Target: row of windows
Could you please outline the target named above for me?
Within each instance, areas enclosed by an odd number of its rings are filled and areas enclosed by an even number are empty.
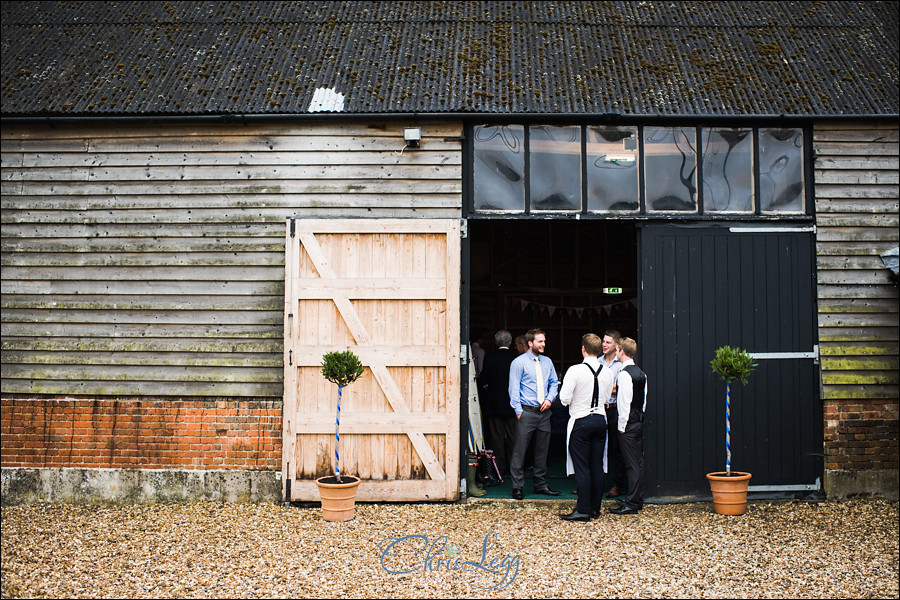
[[[753,128],[629,126],[613,127],[591,126],[504,125],[474,127],[474,209],[479,212],[521,213],[526,212],[661,213],[805,214],[803,129],[795,128]]]

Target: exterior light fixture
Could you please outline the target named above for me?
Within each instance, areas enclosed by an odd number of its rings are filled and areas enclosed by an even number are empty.
[[[408,147],[418,147],[421,140],[421,127],[405,127],[404,130],[404,141]]]

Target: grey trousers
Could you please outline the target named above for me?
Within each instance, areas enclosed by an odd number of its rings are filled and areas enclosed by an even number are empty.
[[[551,435],[551,410],[540,412],[525,409],[518,420],[516,432],[516,439],[511,459],[510,470],[512,489],[520,489],[524,487],[524,461],[530,441],[534,436],[534,452],[533,485],[535,490],[540,490],[546,488],[547,460]]]

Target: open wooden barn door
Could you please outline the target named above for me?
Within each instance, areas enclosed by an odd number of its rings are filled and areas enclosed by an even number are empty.
[[[330,474],[334,442],[336,387],[321,376],[321,355],[333,350],[353,350],[366,368],[362,378],[343,389],[340,425],[341,472],[362,478],[357,497],[360,501],[454,500],[459,495],[460,392],[460,223],[456,220],[432,219],[288,219],[286,237],[286,263],[284,357],[283,455],[282,464],[284,500],[313,501],[319,498],[314,478]]]

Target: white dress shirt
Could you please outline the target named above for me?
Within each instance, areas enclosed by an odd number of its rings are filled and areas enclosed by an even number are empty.
[[[623,367],[616,379],[617,387],[618,420],[617,427],[618,431],[624,433],[629,417],[634,394],[633,389],[633,381],[631,377],[623,368],[635,364],[633,359],[628,359],[622,363]],[[645,381],[644,396],[644,400],[642,410],[646,412],[646,407],[648,391],[648,386]]]
[[[594,381],[594,374],[583,365],[588,364],[595,372],[600,366],[600,362],[597,357],[587,356],[582,363],[569,368],[564,378],[562,388],[559,395],[561,404],[569,407],[570,420],[575,420],[591,413],[591,409]],[[598,406],[593,412],[605,415],[604,404],[608,402],[611,395],[614,382],[614,373],[612,369],[603,368],[597,378],[599,389]]]
[[[614,357],[611,362],[607,362],[605,356],[599,358],[600,363],[604,366],[604,370],[608,369],[612,371],[614,381],[618,374],[622,368],[622,363],[618,361],[618,359]],[[617,401],[617,393],[614,387],[614,390],[607,402],[609,404],[615,404]]]
[[[565,375],[559,397],[561,404],[569,407],[569,417],[566,440],[567,452],[566,466],[568,475],[574,475],[574,468],[568,446],[570,436],[576,420],[586,416],[593,412],[605,416],[604,404],[608,402],[614,382],[614,376],[611,369],[603,368],[597,378],[599,388],[598,392],[598,405],[595,409],[591,408],[593,395],[594,375],[584,364],[588,364],[595,371],[601,364],[597,357],[587,356],[582,363],[569,368]],[[603,471],[607,473],[607,448],[604,446]]]

